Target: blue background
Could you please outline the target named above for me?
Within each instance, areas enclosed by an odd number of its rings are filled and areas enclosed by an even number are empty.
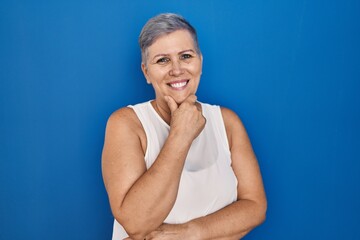
[[[153,98],[152,88],[147,85],[140,70],[140,54],[137,43],[138,34],[147,19],[161,12],[174,12],[182,14],[197,28],[204,57],[204,68],[198,95],[200,101],[227,106],[238,113],[246,126],[261,166],[268,199],[267,221],[244,239],[274,239],[278,240],[311,239],[360,239],[360,137],[360,1],[346,0],[261,1],[257,0],[231,1],[134,1],[96,0],[52,1],[46,0],[18,1],[3,0],[0,4],[0,192],[0,240],[33,239],[110,239],[113,221],[102,181],[100,163],[105,125],[108,117],[117,108]]]

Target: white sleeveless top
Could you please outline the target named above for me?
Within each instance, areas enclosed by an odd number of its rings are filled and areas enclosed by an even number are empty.
[[[231,166],[231,161],[229,147],[225,128],[221,112],[220,107],[202,103],[202,112],[207,121],[203,130],[200,134],[193,142],[187,156],[181,178],[177,198],[171,211],[164,222],[172,224],[177,224],[186,222],[190,220],[210,214],[228,205],[237,200],[237,180]],[[129,107],[134,110],[143,126],[147,139],[147,147],[145,155],[145,159],[147,170],[154,163],[164,143],[168,136],[170,128],[168,124],[160,117],[152,106],[150,101]],[[128,236],[122,226],[115,219],[113,230],[113,240],[124,239]]]

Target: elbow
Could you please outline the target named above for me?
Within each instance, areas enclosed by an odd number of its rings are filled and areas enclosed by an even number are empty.
[[[252,200],[252,215],[251,213],[252,225],[251,223],[252,228],[254,228],[260,225],[265,222],[266,218],[267,207],[267,203],[266,199],[259,199],[255,200]]]
[[[115,213],[117,214],[113,213],[114,217],[119,224],[124,228],[126,232],[132,240],[141,240],[145,239],[145,238],[148,233],[142,224],[139,224],[135,222],[130,221],[130,219],[125,217],[127,216],[124,214],[120,214],[119,212]]]
[[[133,224],[129,224],[125,223],[122,221],[118,219],[116,219],[122,226],[125,230],[128,235],[129,235],[130,239],[135,240],[144,240],[147,235],[147,233],[140,227],[136,226]]]
[[[258,225],[261,225],[264,221],[265,223],[266,217],[267,207],[267,203],[266,199],[260,203],[258,207]]]
[[[266,210],[265,212],[261,214],[259,218],[259,222],[258,225],[260,225],[265,222],[266,218]]]
[[[131,225],[123,226],[125,230],[129,236],[131,240],[142,240],[146,239],[146,236],[151,232],[144,230],[143,225],[136,225],[135,224]]]
[[[146,235],[145,235],[141,233],[135,233],[135,232],[133,233],[127,232],[130,238],[130,239],[135,240],[142,240],[146,239]]]

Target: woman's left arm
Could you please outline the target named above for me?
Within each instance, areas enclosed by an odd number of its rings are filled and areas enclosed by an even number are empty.
[[[176,239],[180,236],[186,236],[186,239],[202,239],[233,240],[241,238],[265,220],[267,205],[266,196],[258,163],[245,129],[239,117],[232,111],[223,107],[221,110],[224,121],[230,149],[232,163],[232,167],[238,181],[237,191],[238,191],[237,201],[209,215],[195,219],[181,225],[164,224],[156,231],[151,234],[145,239]]]
[[[248,136],[244,126],[238,116],[232,111],[226,108],[221,109],[225,125],[231,154],[232,167],[238,181],[237,191],[238,191],[237,201],[218,211],[207,216],[190,221],[189,224],[194,225],[200,239],[239,239],[264,221],[266,216],[267,202],[261,175],[259,166]]]

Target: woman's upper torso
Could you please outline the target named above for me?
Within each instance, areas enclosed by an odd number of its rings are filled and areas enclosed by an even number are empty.
[[[200,134],[193,142],[187,156],[182,173],[176,201],[171,211],[164,222],[172,224],[184,223],[192,219],[207,215],[216,211],[237,200],[237,180],[231,166],[231,159],[225,127],[220,107],[202,103],[201,102],[202,112],[207,121],[204,129]],[[170,127],[158,114],[153,107],[150,101],[132,106],[128,106],[133,109],[141,123],[146,135],[147,146],[144,158],[147,170],[154,163],[168,136]],[[113,233],[113,240],[118,239],[122,239],[128,236],[122,226],[115,219]]]

